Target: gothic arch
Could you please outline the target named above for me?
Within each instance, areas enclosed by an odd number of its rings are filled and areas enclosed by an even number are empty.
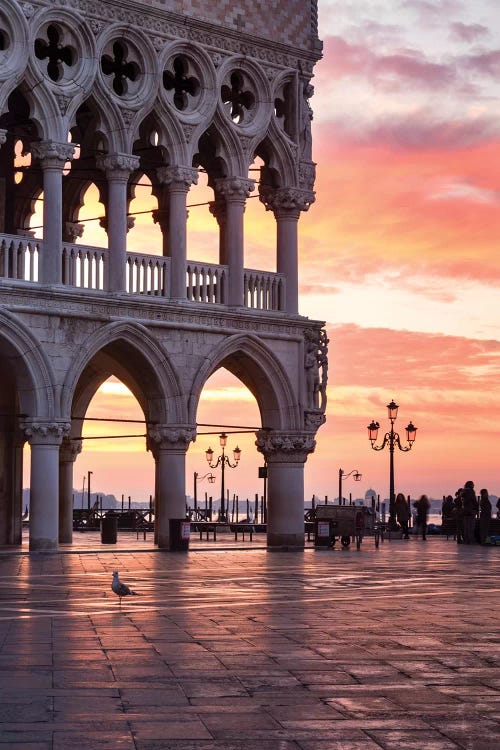
[[[135,395],[144,412],[146,421],[177,424],[186,422],[185,407],[178,378],[165,353],[157,341],[143,325],[137,324],[115,322],[103,327],[81,347],[68,372],[62,390],[61,412],[67,415],[71,413],[72,404],[75,397],[79,398],[90,383],[95,377],[95,391],[99,384],[99,377],[92,374],[92,370],[87,370],[95,361],[101,373],[115,373]]]
[[[0,308],[0,349],[3,367],[16,373],[16,389],[18,393],[20,412],[30,417],[45,418],[58,418],[54,396],[54,375],[49,361],[43,352],[40,342],[36,340],[25,324],[13,313]]]
[[[220,367],[224,367],[238,378],[253,394],[259,407],[263,427],[279,430],[298,430],[302,426],[296,397],[289,379],[282,365],[271,351],[257,337],[250,334],[237,334],[225,340],[211,352],[198,372],[192,385],[189,400],[189,422],[195,424],[199,399],[203,388],[208,378]]]

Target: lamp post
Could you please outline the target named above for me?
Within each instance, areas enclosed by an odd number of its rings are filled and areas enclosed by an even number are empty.
[[[224,432],[220,434],[219,439],[222,452],[214,463],[213,460],[214,453],[210,446],[206,452],[206,459],[210,468],[214,469],[221,465],[221,493],[220,516],[220,520],[226,520],[225,503],[225,468],[226,464],[230,468],[235,468],[238,466],[241,456],[241,451],[238,446],[233,450],[234,464],[231,463],[229,457],[225,455],[225,449],[227,442],[227,436]]]
[[[209,483],[215,483],[216,477],[210,472],[200,477],[198,472],[194,471],[194,494],[193,499],[194,503],[194,507],[195,513],[197,510],[197,485],[198,481],[202,481],[207,478]]]
[[[346,474],[340,467],[339,472],[339,505],[342,504],[343,497],[342,492],[342,483],[343,479],[347,478],[352,475],[355,481],[360,481],[363,475],[357,470],[353,470]]]
[[[88,471],[88,475],[87,490],[88,501],[87,506],[88,504],[88,509],[90,512],[91,504],[91,493],[90,478],[93,473],[92,471]]]
[[[383,450],[388,444],[390,455],[390,485],[389,489],[390,493],[389,504],[389,523],[392,527],[395,523],[395,504],[394,481],[394,451],[396,444],[400,451],[407,452],[411,449],[415,440],[417,428],[410,421],[406,429],[408,446],[402,446],[399,434],[394,431],[394,423],[397,418],[397,414],[399,406],[393,400],[387,405],[388,415],[391,425],[390,431],[385,434],[381,446],[375,446],[380,426],[379,422],[372,421],[368,428],[368,434],[372,449],[378,451]]]

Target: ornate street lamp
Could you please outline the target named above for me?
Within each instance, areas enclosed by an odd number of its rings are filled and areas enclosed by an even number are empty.
[[[209,483],[215,483],[216,479],[215,475],[209,472],[204,475],[200,477],[198,472],[194,471],[194,495],[193,499],[194,503],[194,507],[195,513],[198,509],[197,504],[197,484],[205,479],[207,479]]]
[[[407,440],[407,446],[401,445],[400,437],[398,433],[394,431],[394,423],[397,418],[397,415],[399,406],[393,400],[387,405],[388,413],[388,417],[391,423],[391,430],[384,435],[383,443],[379,446],[374,445],[377,439],[380,426],[379,422],[372,421],[368,428],[368,436],[373,450],[379,451],[384,449],[388,444],[390,455],[390,490],[389,513],[389,522],[390,526],[395,526],[395,503],[394,480],[394,449],[396,445],[401,451],[406,452],[411,450],[416,437],[417,428],[410,422],[406,428]]]
[[[342,482],[344,478],[348,478],[349,476],[353,475],[353,479],[356,481],[360,481],[363,475],[357,470],[353,470],[346,474],[340,467],[339,472],[339,505],[342,504],[343,495],[342,494]]]
[[[215,462],[213,461],[214,453],[210,446],[206,452],[206,459],[210,468],[214,469],[221,465],[221,490],[220,513],[220,521],[226,521],[225,500],[225,468],[226,464],[230,468],[235,468],[238,466],[241,456],[241,451],[238,446],[233,451],[234,464],[231,463],[229,457],[225,455],[225,449],[227,442],[227,436],[224,432],[219,435],[220,444],[222,451]]]

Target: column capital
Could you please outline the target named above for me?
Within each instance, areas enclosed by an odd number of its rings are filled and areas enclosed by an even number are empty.
[[[303,463],[307,460],[307,456],[315,450],[316,442],[313,435],[309,432],[285,431],[275,431],[259,430],[256,434],[257,438],[256,443],[257,450],[263,454],[267,463]]]
[[[196,439],[196,427],[189,425],[164,425],[161,424],[148,427],[147,434],[147,445],[149,450],[155,455],[155,450],[162,449],[178,450],[186,451],[190,443]]]
[[[255,182],[252,180],[240,177],[225,177],[215,179],[215,194],[224,198],[227,202],[236,201],[245,201],[248,197],[255,187]]]
[[[67,221],[65,224],[65,230],[66,234],[70,239],[71,243],[75,243],[76,239],[83,236],[85,225],[81,223]]]
[[[315,200],[315,195],[313,191],[290,187],[276,188],[265,187],[260,189],[259,194],[260,201],[265,205],[266,209],[274,212],[277,218],[288,216],[293,216],[298,218],[302,211],[308,211],[309,207]]]
[[[0,147],[6,143],[7,139],[8,131],[4,129],[0,129]]]
[[[75,148],[71,143],[59,143],[54,141],[44,140],[45,141],[33,142],[30,145],[31,154],[41,162],[42,168],[54,168],[62,170],[67,161],[72,160]]]
[[[61,463],[74,463],[77,457],[82,451],[82,439],[72,439],[64,435],[59,452],[59,459]]]
[[[71,427],[70,422],[47,420],[42,419],[38,420],[27,420],[20,423],[20,429],[24,431],[25,437],[31,445],[60,445],[64,437],[69,434]]]
[[[98,155],[96,158],[96,164],[98,168],[105,172],[108,179],[122,180],[126,181],[132,172],[138,169],[140,165],[140,158],[134,155],[121,153],[112,153],[114,154]]]
[[[179,165],[172,165],[168,166],[163,166],[156,169],[156,176],[161,185],[166,185],[180,189],[189,190],[190,186],[198,183],[199,174],[197,169],[191,167]]]

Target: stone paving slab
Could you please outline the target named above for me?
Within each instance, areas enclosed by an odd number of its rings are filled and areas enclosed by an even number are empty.
[[[113,550],[102,548],[97,535],[84,534],[75,539],[83,549],[46,554],[27,554],[25,549],[0,551],[0,750],[153,750],[500,750],[500,561],[498,548],[459,545],[443,539],[385,541],[377,551],[369,539],[360,549],[269,553],[260,544],[226,541],[192,543],[189,553],[171,553],[155,550],[148,540],[123,539]],[[140,594],[119,604],[110,587],[113,569]]]

